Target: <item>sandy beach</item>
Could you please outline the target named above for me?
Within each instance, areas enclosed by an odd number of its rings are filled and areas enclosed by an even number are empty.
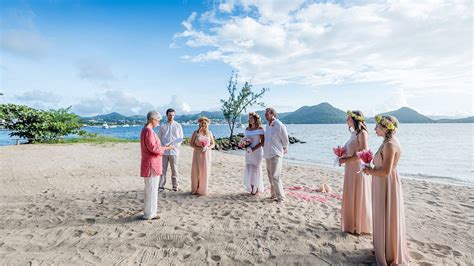
[[[258,199],[245,194],[242,179],[244,156],[213,151],[212,157],[212,176],[209,183],[210,195],[201,197],[190,196],[190,170],[192,151],[190,147],[182,147],[180,159],[180,193],[167,190],[159,195],[158,209],[160,220],[140,221],[143,209],[143,178],[139,177],[140,143],[119,143],[121,144],[28,145],[0,147],[0,263],[5,264],[141,264],[277,264],[286,265],[295,263],[316,265],[337,264],[375,264],[370,236],[356,236],[340,232],[340,201],[343,179],[339,171],[295,164],[285,160],[283,171],[284,187],[289,188],[299,185],[302,189],[288,190],[287,201],[282,205],[267,200],[268,193]],[[408,245],[413,265],[467,265],[473,262],[472,241],[474,237],[474,196],[472,187],[440,184],[423,181],[403,180]],[[323,182],[330,183],[334,193],[326,194],[310,191]],[[312,196],[313,200],[303,201],[297,196]],[[290,147],[290,152],[298,152],[296,148]]]

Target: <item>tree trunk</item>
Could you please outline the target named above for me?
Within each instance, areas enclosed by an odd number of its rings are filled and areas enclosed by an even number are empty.
[[[232,140],[233,138],[233,133],[235,125],[236,118],[235,117],[231,119],[229,124],[230,130],[230,135],[229,140]]]

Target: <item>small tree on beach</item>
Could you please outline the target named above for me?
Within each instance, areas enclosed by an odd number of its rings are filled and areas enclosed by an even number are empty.
[[[11,130],[10,136],[15,136],[26,139],[31,143],[37,142],[54,141],[67,135],[77,133],[81,126],[80,117],[70,112],[71,107],[48,111],[35,109],[24,105],[8,104],[0,104],[0,117],[4,122],[6,129]]]
[[[252,86],[249,82],[245,82],[239,93],[237,94],[238,73],[232,73],[228,84],[227,89],[229,93],[229,97],[227,100],[221,99],[222,104],[221,109],[226,120],[229,126],[230,132],[230,139],[232,139],[236,121],[240,117],[242,112],[245,112],[247,108],[251,106],[256,105],[264,106],[264,102],[258,102],[259,99],[263,97],[264,93],[270,89],[266,88],[262,88],[259,92],[252,92]]]

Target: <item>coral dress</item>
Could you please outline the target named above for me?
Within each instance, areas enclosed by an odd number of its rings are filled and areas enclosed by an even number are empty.
[[[405,225],[404,204],[401,181],[397,169],[397,165],[398,161],[395,161],[393,168],[389,176],[381,177],[377,176],[373,176],[373,185],[372,189],[373,193],[373,241],[376,260],[378,265],[406,265],[410,262],[406,240]],[[381,169],[383,161],[383,154],[377,153],[374,158],[375,169]]]
[[[194,148],[192,163],[191,176],[191,191],[193,194],[206,195],[208,186],[208,181],[211,171],[211,149],[206,150],[208,151],[203,152],[201,148]],[[201,147],[201,141],[207,139],[207,143],[210,143],[212,135],[212,132],[210,137],[199,134],[198,133],[194,144],[199,147]]]
[[[363,172],[358,173],[360,169],[360,160],[345,162],[343,194],[341,209],[341,231],[357,234],[367,233],[368,234],[372,233],[372,194],[371,196],[372,178],[370,175],[364,175]],[[356,132],[352,132],[351,136],[345,145],[346,152],[347,156],[353,156],[359,151],[363,149],[363,147],[359,147]]]

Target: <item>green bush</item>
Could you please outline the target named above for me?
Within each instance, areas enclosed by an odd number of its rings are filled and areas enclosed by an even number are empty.
[[[42,142],[49,142],[58,140],[67,135],[78,133],[81,126],[80,117],[70,112],[71,107],[58,109],[59,110],[38,110],[24,105],[8,104],[0,104],[0,119],[4,120],[5,128],[12,131],[9,135],[27,139],[29,143]]]

